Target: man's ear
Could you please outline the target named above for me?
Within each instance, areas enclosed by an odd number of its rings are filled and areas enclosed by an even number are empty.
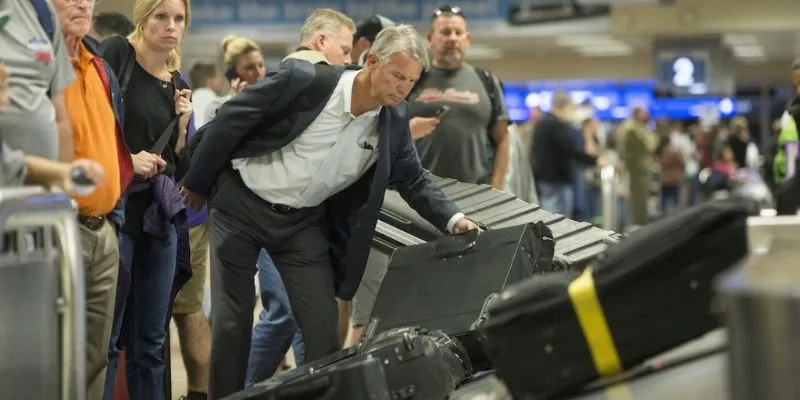
[[[316,34],[315,35],[311,41],[311,45],[312,49],[317,51],[321,51],[327,41],[327,35],[321,32]]]
[[[365,66],[372,66],[377,64],[379,60],[378,56],[374,53],[370,51],[367,55],[365,62]]]

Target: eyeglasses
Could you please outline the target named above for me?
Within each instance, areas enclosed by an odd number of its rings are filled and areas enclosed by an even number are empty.
[[[452,15],[459,16],[465,19],[465,15],[459,6],[455,6],[447,5],[443,5],[434,10],[432,15],[431,20],[433,20],[440,16],[445,15]]]
[[[96,4],[100,3],[101,0],[67,0],[65,1],[69,4],[79,4],[85,2],[92,4]]]

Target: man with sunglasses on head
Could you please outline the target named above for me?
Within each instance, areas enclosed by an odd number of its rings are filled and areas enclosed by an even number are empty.
[[[509,159],[508,119],[499,82],[489,72],[473,67],[463,61],[470,44],[470,36],[465,15],[459,7],[445,5],[434,10],[428,40],[433,56],[431,69],[421,77],[408,98],[412,117],[429,117],[440,115],[440,121],[434,131],[429,135],[415,139],[422,166],[436,175],[469,183],[488,183],[498,189],[504,188]],[[441,115],[444,106],[449,108]]]

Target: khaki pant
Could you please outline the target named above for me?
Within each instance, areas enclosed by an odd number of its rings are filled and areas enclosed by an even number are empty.
[[[209,258],[209,233],[207,224],[203,224],[190,228],[189,234],[191,265],[193,275],[185,284],[178,293],[175,302],[173,310],[173,315],[187,315],[201,312],[202,308]]]
[[[100,229],[93,231],[80,224],[80,233],[85,274],[86,306],[86,330],[87,340],[86,352],[87,400],[99,400],[103,398],[108,360],[108,351],[113,323],[116,291],[119,269],[119,245],[117,235],[110,222],[105,222]]]
[[[653,180],[653,175],[646,173],[635,173],[631,172],[629,183],[630,187],[629,198],[629,223],[635,225],[644,226],[647,222],[648,212],[647,208],[648,200],[650,196],[650,187]]]

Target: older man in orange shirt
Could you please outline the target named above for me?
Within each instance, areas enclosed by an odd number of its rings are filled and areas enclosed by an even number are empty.
[[[75,158],[85,158],[97,161],[105,169],[105,180],[90,196],[77,197],[81,242],[85,268],[87,353],[87,399],[102,399],[107,365],[107,358],[115,307],[115,299],[119,270],[119,245],[117,229],[123,222],[121,209],[118,205],[132,177],[132,165],[130,155],[121,134],[122,120],[121,94],[115,78],[107,64],[98,56],[91,41],[85,38],[92,26],[92,17],[95,0],[53,0],[77,80],[65,89],[64,96],[72,126]]]

